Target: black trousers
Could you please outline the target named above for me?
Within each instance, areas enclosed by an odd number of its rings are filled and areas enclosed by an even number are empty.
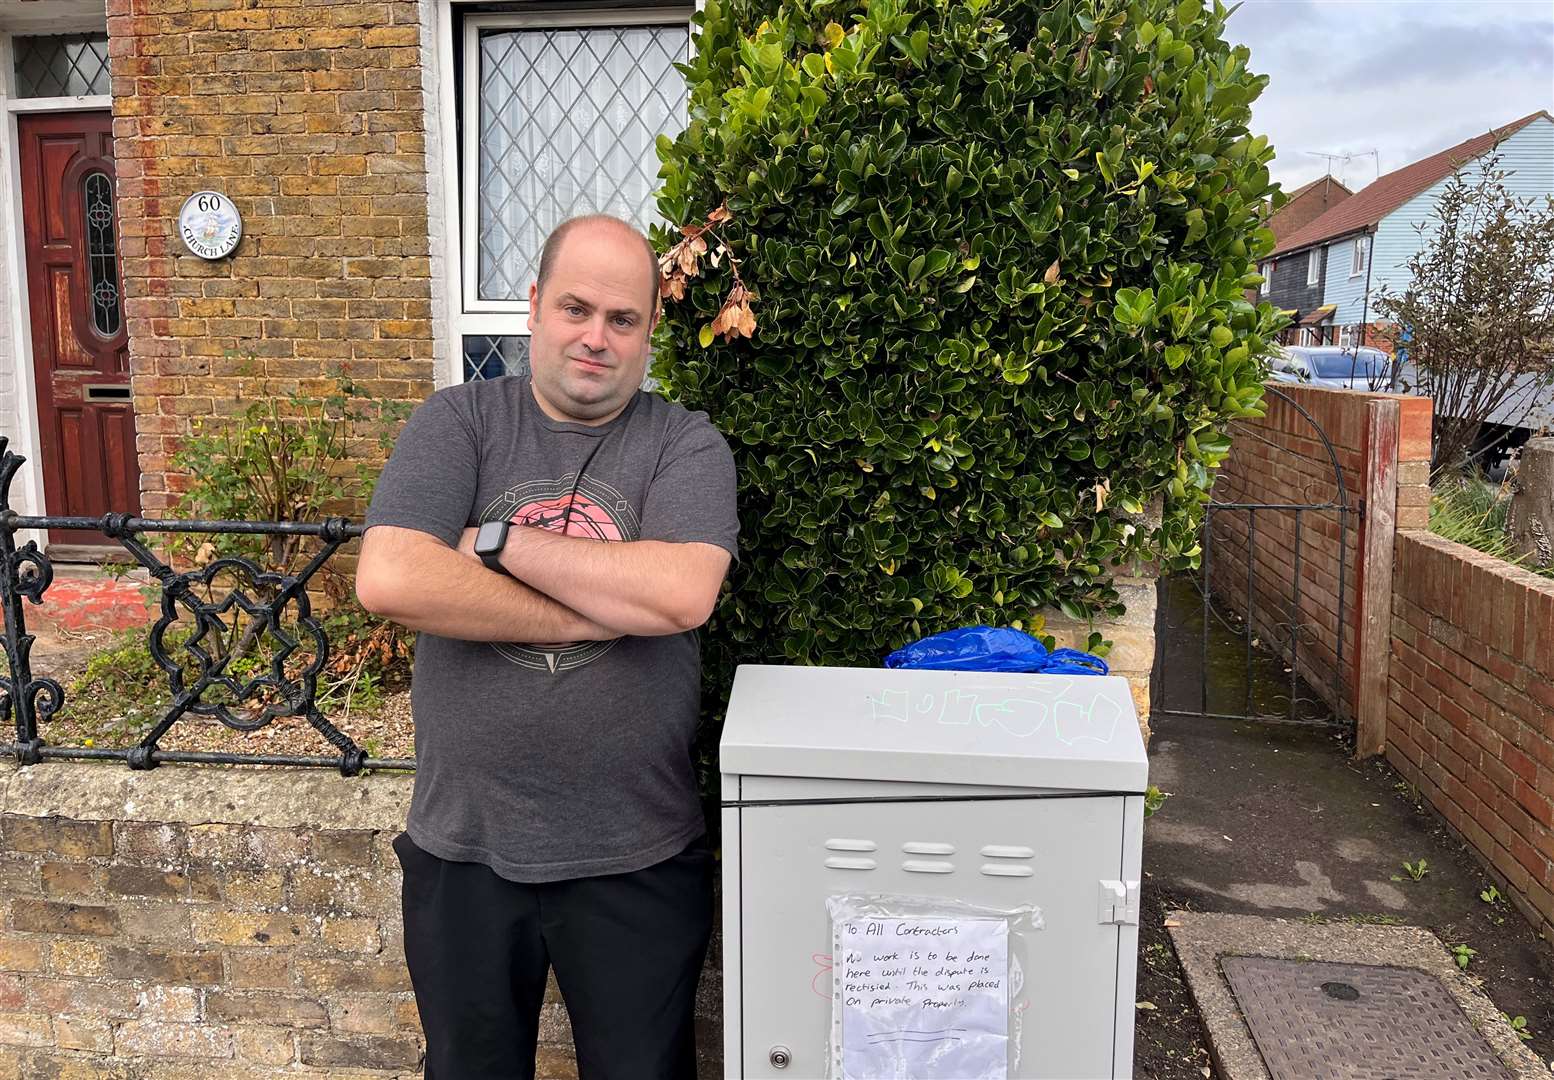
[[[693,1017],[695,995],[712,923],[712,856],[705,837],[664,862],[636,872],[539,884],[513,883],[481,864],[445,861],[424,851],[402,833],[392,842],[404,872],[402,897],[406,957],[427,1044],[425,1080],[533,1080],[537,1033],[548,968],[553,967],[571,1019],[580,1080],[692,1080],[696,1075]]]

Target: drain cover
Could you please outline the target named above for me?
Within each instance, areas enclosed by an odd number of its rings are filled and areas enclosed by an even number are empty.
[[[1508,1072],[1438,979],[1416,969],[1225,955],[1220,963],[1273,1080],[1491,1080],[1510,1080]]]

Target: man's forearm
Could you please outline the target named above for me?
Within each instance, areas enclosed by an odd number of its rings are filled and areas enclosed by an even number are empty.
[[[370,611],[415,630],[461,640],[538,643],[608,639],[621,636],[621,631],[606,627],[524,583],[485,568],[481,563],[429,537],[424,542],[397,535],[372,535],[384,527],[368,530],[357,578],[358,597]]]
[[[563,535],[543,529],[516,527],[511,530],[501,561],[514,577],[590,619],[629,634],[651,636],[679,633],[702,625],[711,609],[729,557],[719,549],[705,544],[677,544],[659,541],[607,542]]]

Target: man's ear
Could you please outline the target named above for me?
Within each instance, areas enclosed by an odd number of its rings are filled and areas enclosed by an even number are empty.
[[[529,312],[527,318],[527,327],[532,333],[535,327],[536,317],[539,306],[539,293],[537,283],[531,283],[529,294]]]

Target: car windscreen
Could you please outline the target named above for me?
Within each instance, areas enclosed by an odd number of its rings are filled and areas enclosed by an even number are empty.
[[[1316,376],[1323,378],[1368,378],[1387,377],[1388,367],[1384,354],[1367,351],[1359,354],[1341,353],[1308,354],[1308,359]]]

